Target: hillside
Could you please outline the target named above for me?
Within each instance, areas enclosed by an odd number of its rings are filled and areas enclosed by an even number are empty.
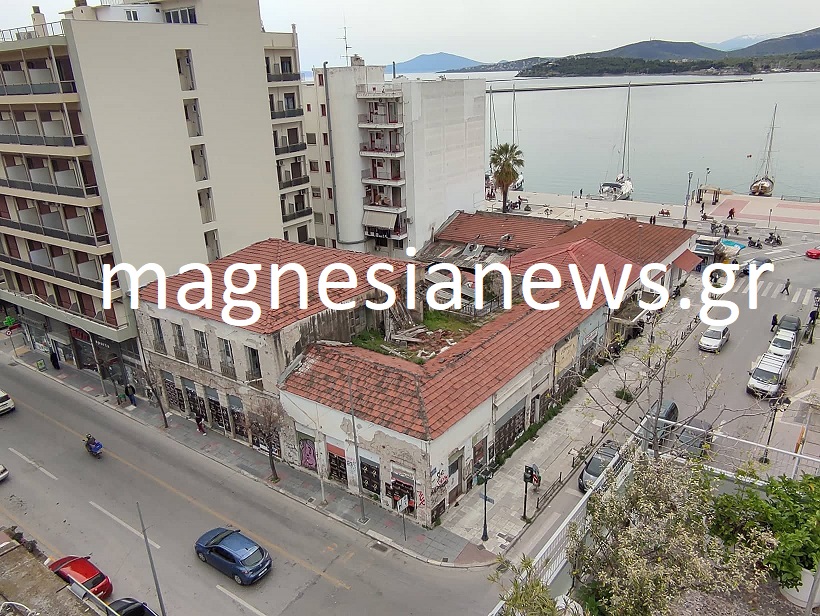
[[[457,69],[441,71],[445,73],[464,72],[490,72],[513,71],[520,71],[552,60],[555,58],[537,57],[533,57],[523,59],[508,61],[506,60],[490,64],[481,64],[463,69]]]
[[[464,57],[442,52],[420,55],[410,60],[396,64],[396,68],[397,72],[402,74],[413,73],[430,73],[462,69],[476,66],[481,64],[480,62]],[[392,72],[392,66],[389,66],[387,70]]]
[[[784,36],[789,33],[776,33],[778,34],[756,35],[743,35],[728,39],[718,43],[698,43],[704,46],[726,52],[734,51],[746,48],[754,44],[764,41]]]
[[[725,57],[726,53],[691,42],[680,42],[657,40],[651,40],[631,44],[602,52],[583,54],[583,57],[598,58],[608,57],[621,58],[629,58],[647,60],[712,60]]]
[[[737,57],[756,57],[774,55],[792,54],[820,49],[820,27],[800,33],[789,35],[764,41],[739,50],[733,51],[730,55]]]

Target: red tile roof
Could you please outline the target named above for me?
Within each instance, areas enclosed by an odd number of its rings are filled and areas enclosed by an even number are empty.
[[[683,253],[676,258],[672,263],[685,272],[691,272],[698,264],[702,262],[702,258],[698,256],[688,249],[686,249]]]
[[[672,254],[682,245],[688,242],[695,233],[690,230],[638,222],[627,219],[608,219],[604,220],[590,220],[561,235],[557,241],[564,243],[586,238],[592,239],[608,249],[642,266],[648,263],[661,262]]]
[[[529,216],[486,212],[467,213],[459,212],[453,220],[436,235],[436,239],[467,244],[472,243],[494,246],[501,245],[510,250],[524,250],[553,238],[569,230],[570,226],[564,223]],[[501,237],[509,234],[513,237],[509,240],[501,243]]]
[[[329,299],[339,303],[353,299],[371,290],[366,280],[367,268],[379,262],[392,264],[396,270],[392,273],[382,271],[377,275],[380,281],[391,284],[405,276],[406,262],[372,256],[367,254],[289,242],[278,239],[268,239],[249,246],[208,264],[213,276],[213,307],[210,311],[203,308],[195,311],[199,317],[222,322],[224,274],[229,266],[237,263],[261,265],[254,290],[246,295],[233,294],[235,299],[255,301],[263,310],[258,322],[243,328],[261,334],[271,334],[297,321],[319,313],[327,309],[319,298],[317,288],[320,273],[327,266],[334,263],[344,263],[352,267],[356,274],[358,285],[355,289],[328,290]],[[280,279],[280,309],[271,310],[271,263],[283,266],[288,263],[298,263],[304,267],[308,276],[308,305],[305,310],[299,309],[299,286],[296,274],[287,272]],[[167,277],[167,308],[185,311],[177,302],[177,292],[183,284],[202,281],[202,276],[197,271]],[[140,290],[140,300],[157,304],[157,283],[153,282]],[[230,315],[236,319],[248,318],[251,314],[250,308],[234,308]],[[236,273],[232,278],[240,288],[248,279],[243,273]],[[344,282],[347,278],[343,272],[336,271],[327,280]],[[202,298],[201,294],[189,291],[188,298],[192,303]]]

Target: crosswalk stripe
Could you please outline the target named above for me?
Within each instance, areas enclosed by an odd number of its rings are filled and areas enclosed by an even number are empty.
[[[799,300],[803,289],[797,289],[795,293],[794,292],[794,297],[791,301],[791,303],[798,303]]]
[[[807,289],[807,291],[804,298],[803,304],[804,306],[809,304],[811,300],[812,296],[812,292],[811,294]]]
[[[764,289],[760,294],[761,298],[762,297],[768,296],[769,291],[773,288],[774,284],[773,282],[769,282]]]

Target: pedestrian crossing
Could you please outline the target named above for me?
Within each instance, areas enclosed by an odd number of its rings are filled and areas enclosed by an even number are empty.
[[[814,289],[789,286],[789,293],[783,292],[784,286],[784,282],[775,282],[757,281],[758,288],[757,297],[762,298],[778,299],[799,306],[807,306],[813,303],[814,295]],[[749,278],[742,278],[727,295],[734,294],[741,294],[748,295],[751,287]]]

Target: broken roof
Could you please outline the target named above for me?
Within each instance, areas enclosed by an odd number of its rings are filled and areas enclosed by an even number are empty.
[[[434,239],[463,244],[477,244],[497,248],[501,246],[510,251],[521,251],[551,239],[565,232],[571,228],[568,224],[524,215],[502,214],[487,212],[466,213],[458,212],[456,216],[442,229],[435,235]]]

